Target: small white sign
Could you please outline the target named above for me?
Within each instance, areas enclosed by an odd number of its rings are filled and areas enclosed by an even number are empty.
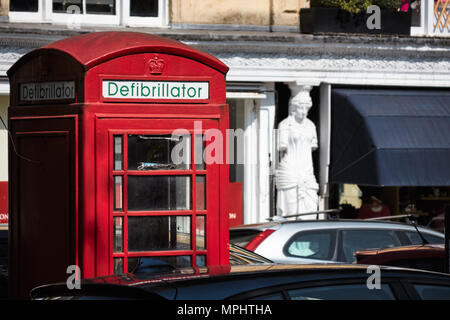
[[[57,82],[50,82],[30,83],[26,83],[20,84],[20,101],[33,101],[54,100],[58,100],[75,99],[75,81],[59,81]]]
[[[187,82],[165,81],[129,81],[103,80],[102,89],[103,98],[130,99],[145,99],[160,100],[164,99],[171,100],[204,100],[209,99],[209,82]]]

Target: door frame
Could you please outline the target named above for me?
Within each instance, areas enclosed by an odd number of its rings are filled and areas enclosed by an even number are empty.
[[[219,254],[220,250],[220,203],[219,198],[220,188],[219,164],[206,164],[206,170],[196,170],[194,157],[196,145],[194,134],[204,133],[207,129],[219,129],[219,119],[201,119],[185,118],[181,119],[153,118],[109,118],[98,120],[96,127],[96,192],[97,196],[96,203],[96,271],[97,275],[113,274],[113,257],[120,257],[174,255],[190,255],[192,259],[192,266],[196,266],[196,255],[206,255],[206,265],[220,264]],[[190,156],[191,167],[187,170],[174,170],[132,171],[128,172],[126,146],[127,148],[127,139],[123,139],[123,170],[119,172],[113,171],[113,139],[115,135],[138,134],[169,134],[180,128],[187,130],[191,136]],[[158,211],[141,213],[137,212],[127,213],[127,175],[191,175],[191,181],[191,209],[178,211]],[[139,215],[152,216],[177,216],[182,215],[191,216],[191,250],[139,252],[143,255],[135,253],[130,254],[127,250],[128,225],[126,221],[129,214],[133,216]],[[123,214],[113,213],[113,192],[114,184],[113,175],[123,175]],[[113,253],[113,216],[123,216],[123,250],[121,254]],[[206,210],[202,211],[196,209],[196,175],[206,175]],[[196,250],[196,215],[202,215],[206,217],[206,250]],[[195,121],[202,121],[201,132],[194,125]],[[123,259],[123,270],[128,271],[127,259]]]

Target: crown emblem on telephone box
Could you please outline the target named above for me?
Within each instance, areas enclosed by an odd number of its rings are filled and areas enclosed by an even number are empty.
[[[148,62],[149,67],[150,69],[150,73],[153,74],[162,74],[163,70],[165,66],[165,62],[164,60],[157,57],[153,58],[155,59],[150,59]]]

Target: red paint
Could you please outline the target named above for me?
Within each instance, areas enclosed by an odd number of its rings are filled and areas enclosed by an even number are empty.
[[[230,183],[229,190],[229,207],[230,205],[229,212],[229,226],[231,227],[241,225],[243,224],[243,210],[242,183]]]
[[[129,171],[126,154],[128,134],[167,134],[180,127],[194,133],[195,121],[201,122],[203,132],[208,129],[218,129],[225,137],[228,126],[228,107],[225,100],[225,77],[228,67],[212,56],[175,41],[147,34],[124,32],[103,32],[82,35],[59,41],[25,55],[8,71],[12,91],[9,113],[9,124],[17,151],[37,162],[28,162],[16,155],[10,145],[9,154],[11,178],[10,226],[12,251],[11,264],[22,267],[10,269],[10,296],[26,298],[31,287],[54,281],[66,281],[64,266],[72,263],[80,266],[83,278],[108,275],[114,271],[114,258],[124,258],[124,270],[127,271],[127,257],[169,255],[189,255],[192,259],[192,266],[196,267],[197,255],[206,256],[207,265],[228,265],[228,209],[228,166],[224,164],[212,164],[200,171],[193,166],[187,170]],[[191,206],[189,210],[175,211],[128,212],[128,177],[133,175],[158,176],[167,174],[186,175],[191,177]],[[128,247],[128,217],[141,215],[154,216],[168,216],[177,214],[191,217],[191,249],[172,251],[129,252]],[[208,95],[199,100],[177,99],[172,96],[168,99],[105,98],[102,89],[102,80],[129,81],[201,82],[209,85]],[[69,81],[75,84],[75,97],[68,100],[20,101],[20,84],[47,82]],[[113,135],[123,135],[123,170],[113,171]],[[123,252],[113,252],[113,217],[123,217]],[[113,210],[114,175],[123,175],[123,211]],[[206,236],[206,248],[197,249],[196,234]],[[206,186],[195,185],[197,175],[206,176]],[[205,218],[207,227],[197,226],[197,216]],[[47,244],[44,249],[39,246],[38,236]],[[192,136],[192,155],[195,148],[195,142]],[[24,243],[30,249],[25,252]],[[206,198],[201,192],[206,189]]]
[[[252,251],[256,250],[256,249],[266,238],[272,234],[275,230],[270,229],[266,229],[253,239],[249,242],[245,248],[248,250]]]
[[[8,182],[6,181],[0,181],[0,224],[8,224]]]

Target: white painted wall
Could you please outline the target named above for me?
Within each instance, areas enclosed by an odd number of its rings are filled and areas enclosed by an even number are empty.
[[[272,85],[267,83],[266,86],[270,91],[266,92],[266,98],[260,101],[260,105],[257,111],[258,113],[258,137],[259,153],[258,158],[259,164],[258,168],[259,172],[259,185],[257,199],[259,205],[259,209],[254,218],[255,222],[265,222],[270,217],[271,193],[270,179],[271,175],[271,161],[273,161],[273,140],[275,116],[275,95],[273,91],[269,89]]]
[[[244,122],[245,132],[244,143],[245,147],[244,154],[244,170],[243,203],[244,201],[243,220],[244,224],[246,224],[258,222],[259,210],[258,196],[259,192],[259,181],[258,146],[258,124],[257,109],[259,105],[258,101],[247,99],[244,103]]]

